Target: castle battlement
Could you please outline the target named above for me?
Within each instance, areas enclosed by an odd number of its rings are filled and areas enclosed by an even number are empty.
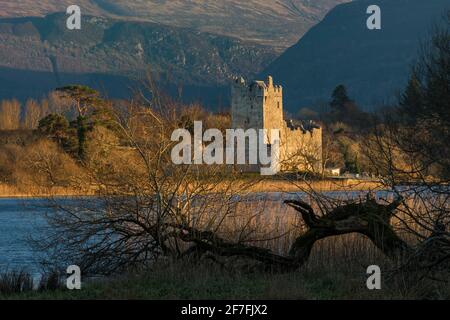
[[[241,77],[234,80],[233,87],[236,90],[240,90],[244,94],[256,95],[262,93],[267,95],[271,92],[274,92],[278,94],[282,94],[283,89],[281,85],[273,85],[273,79],[270,75],[266,81],[255,81],[248,83]]]
[[[292,120],[286,121],[286,130],[290,131],[292,133],[300,134],[305,134],[309,133],[312,135],[317,134],[315,133],[322,130],[320,126],[313,121],[303,122],[295,122],[291,119]]]

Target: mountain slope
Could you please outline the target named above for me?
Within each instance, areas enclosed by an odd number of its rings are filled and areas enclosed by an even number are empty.
[[[84,18],[82,31],[70,31],[65,28],[65,14],[54,14],[43,18],[24,18],[0,19],[0,65],[3,69],[0,73],[0,86],[9,86],[8,79],[3,74],[13,75],[21,86],[3,93],[3,97],[23,96],[27,88],[34,89],[44,83],[51,83],[56,86],[79,81],[93,83],[98,87],[103,83],[95,83],[95,79],[101,78],[103,82],[110,83],[109,76],[122,79],[141,79],[149,68],[158,81],[171,86],[218,87],[226,85],[231,78],[242,73],[248,76],[254,76],[270,63],[277,56],[273,48],[232,38],[145,22],[128,22],[88,16]],[[112,90],[105,89],[113,96],[119,94],[116,87],[121,87],[116,85]],[[122,91],[126,91],[130,85],[125,83],[122,87]],[[33,76],[27,77],[25,72],[30,72]],[[13,70],[21,71],[14,74]],[[211,94],[205,91],[204,95]]]
[[[81,7],[84,14],[103,16],[126,19],[134,19],[187,28],[192,28],[200,31],[236,37],[246,40],[256,41],[262,44],[268,44],[281,50],[294,43],[312,26],[321,20],[326,13],[336,5],[350,0],[240,0],[148,0],[142,1],[120,0],[81,0],[76,3]],[[0,16],[8,17],[31,16],[41,16],[55,12],[62,12],[74,1],[66,0],[40,0],[37,4],[36,0],[1,0],[0,5]]]
[[[404,87],[412,64],[418,53],[421,39],[426,39],[433,23],[438,21],[450,4],[448,0],[434,0],[430,1],[416,0],[362,0],[338,6],[329,13],[321,23],[311,29],[297,44],[290,48],[270,65],[259,77],[264,77],[270,74],[274,76],[276,82],[283,84],[287,108],[292,112],[297,112],[300,107],[317,105],[328,100],[333,88],[342,83],[347,86],[351,94],[357,101],[368,109],[382,102],[393,98]],[[373,4],[379,5],[382,13],[382,30],[368,30],[366,26],[366,8]]]

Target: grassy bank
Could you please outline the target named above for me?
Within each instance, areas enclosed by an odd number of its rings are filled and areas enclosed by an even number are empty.
[[[369,291],[366,287],[366,279],[365,270],[361,267],[360,272],[350,272],[331,270],[301,270],[295,273],[283,274],[244,273],[228,272],[210,265],[177,265],[157,268],[139,275],[132,275],[94,283],[84,284],[82,290],[74,291],[63,289],[57,291],[31,292],[6,296],[0,296],[1,299],[65,299],[73,300],[84,299],[149,299],[153,300],[182,299],[190,300],[197,299],[242,299],[246,300],[259,299],[303,300],[330,299],[449,299],[450,289],[448,285],[436,284],[407,285],[400,279],[393,279],[383,282],[382,290]]]
[[[148,299],[156,300],[177,299],[269,299],[294,300],[305,299],[309,300],[328,299],[450,299],[450,284],[438,281],[425,280],[417,281],[417,277],[406,277],[400,274],[393,274],[389,271],[395,268],[375,246],[362,235],[348,235],[320,240],[313,250],[307,264],[302,269],[295,272],[284,274],[261,273],[247,267],[250,261],[231,258],[220,258],[222,265],[206,260],[194,263],[185,261],[159,263],[151,269],[93,282],[82,281],[82,290],[78,291],[61,290],[36,292],[30,291],[19,294],[0,295],[0,299]],[[380,266],[381,270],[382,289],[373,291],[367,289],[367,267],[374,264]],[[444,272],[436,276],[444,279],[449,274]]]

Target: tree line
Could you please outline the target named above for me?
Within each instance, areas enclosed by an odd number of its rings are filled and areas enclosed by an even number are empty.
[[[27,130],[34,130],[38,128],[39,122],[41,119],[52,113],[71,113],[68,103],[57,94],[51,92],[48,96],[39,100],[35,99],[29,99],[23,103],[16,99],[13,99],[0,101],[0,131]]]

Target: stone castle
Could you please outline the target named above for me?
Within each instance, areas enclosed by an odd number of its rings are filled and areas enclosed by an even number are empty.
[[[262,81],[257,81],[247,84],[243,78],[239,78],[235,80],[232,86],[232,129],[269,129],[280,129],[280,162],[282,171],[306,171],[320,173],[322,170],[322,128],[311,122],[305,123],[297,123],[292,120],[285,121],[283,111],[283,88],[279,85],[274,85],[273,78],[269,76],[266,82]],[[249,170],[254,172],[258,168],[253,168]]]

